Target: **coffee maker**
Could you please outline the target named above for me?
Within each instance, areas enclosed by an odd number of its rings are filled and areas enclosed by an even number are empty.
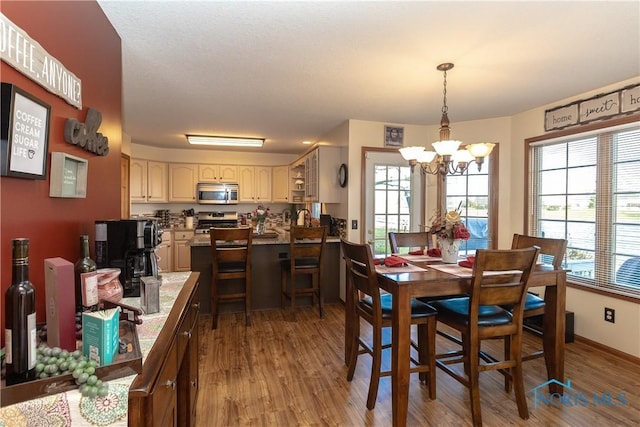
[[[140,277],[152,276],[158,279],[158,264],[155,249],[161,242],[162,231],[158,226],[158,220],[153,218],[145,218],[143,219],[111,220],[99,220],[95,222],[96,232],[96,261],[98,268],[110,267],[121,269],[119,278],[123,286],[125,297],[140,296]]]

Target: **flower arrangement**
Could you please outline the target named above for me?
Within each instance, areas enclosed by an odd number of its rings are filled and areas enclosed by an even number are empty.
[[[461,219],[460,211],[460,205],[458,209],[447,212],[443,218],[439,212],[431,219],[432,224],[430,229],[431,233],[439,239],[446,239],[452,243],[455,239],[468,240],[470,237],[470,233]]]
[[[257,208],[253,213],[253,217],[255,218],[257,222],[264,222],[268,215],[270,211],[270,209],[260,204]]]

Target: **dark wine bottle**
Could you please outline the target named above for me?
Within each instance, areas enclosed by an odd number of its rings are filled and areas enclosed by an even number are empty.
[[[89,239],[88,235],[80,235],[80,257],[74,265],[75,273],[75,299],[76,312],[80,312],[83,311],[82,286],[81,274],[84,273],[94,272],[97,268],[96,262],[90,257],[89,246]]]
[[[36,343],[37,345],[35,302],[35,291],[29,279],[28,247],[29,239],[19,238],[12,240],[12,281],[5,295],[5,334],[6,356],[6,384],[11,385],[21,383],[35,379],[36,375]]]

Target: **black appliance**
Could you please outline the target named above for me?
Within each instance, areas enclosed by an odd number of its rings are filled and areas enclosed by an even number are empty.
[[[99,268],[107,267],[118,268],[122,271],[119,277],[124,289],[124,297],[140,296],[140,278],[150,276],[158,278],[158,264],[155,250],[162,240],[162,231],[158,225],[158,219],[149,218],[141,219],[111,220],[99,220],[95,222],[96,232],[96,262]]]
[[[197,225],[195,231],[196,234],[208,234],[211,227],[219,228],[234,228],[238,226],[238,217],[237,212],[229,212],[215,211],[213,212],[199,212],[197,215]]]

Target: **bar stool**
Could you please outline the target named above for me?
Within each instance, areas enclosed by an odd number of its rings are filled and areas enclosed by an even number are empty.
[[[212,329],[217,329],[218,305],[221,302],[244,300],[246,325],[250,326],[251,322],[250,315],[251,265],[251,254],[253,230],[246,227],[244,228],[211,228],[210,233],[212,252],[212,303],[211,307],[213,320]],[[237,291],[237,286],[228,293],[221,293],[221,281],[226,280],[236,280],[240,279],[244,280],[243,290]]]
[[[290,298],[292,310],[295,314],[295,304],[297,296],[313,295],[313,304],[318,303],[320,317],[323,318],[323,304],[321,284],[322,270],[322,261],[327,233],[327,227],[290,227],[290,245],[289,258],[281,260],[281,307],[285,308],[285,300]],[[298,287],[295,280],[297,275],[311,275],[311,286],[303,288]],[[286,288],[289,282],[289,289]]]

